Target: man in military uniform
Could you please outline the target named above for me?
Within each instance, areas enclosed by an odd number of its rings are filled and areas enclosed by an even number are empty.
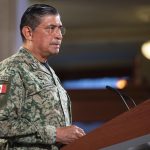
[[[64,29],[58,11],[54,7],[44,4],[34,4],[26,10],[22,17],[20,25],[20,30],[23,41],[23,45],[17,53],[10,57],[4,60],[0,64],[0,142],[3,141],[7,149],[20,150],[31,150],[48,149],[57,150],[64,145],[68,144],[85,135],[84,131],[80,128],[71,124],[71,103],[68,95],[61,85],[53,69],[48,65],[47,60],[50,55],[58,54],[64,32]]]

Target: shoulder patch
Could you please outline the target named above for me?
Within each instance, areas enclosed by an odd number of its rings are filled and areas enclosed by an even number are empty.
[[[8,76],[0,76],[0,94],[5,94],[7,92],[8,80],[9,80]]]
[[[10,83],[9,78],[8,76],[0,75],[0,109],[1,109],[6,105],[7,101],[8,94],[9,90],[9,81]]]
[[[0,84],[0,94],[5,94],[7,90],[7,84]]]

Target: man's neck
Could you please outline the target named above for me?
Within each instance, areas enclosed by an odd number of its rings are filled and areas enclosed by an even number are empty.
[[[41,55],[33,49],[29,47],[25,44],[24,43],[22,47],[26,49],[28,51],[39,61],[43,63],[47,62],[48,57],[45,57]]]

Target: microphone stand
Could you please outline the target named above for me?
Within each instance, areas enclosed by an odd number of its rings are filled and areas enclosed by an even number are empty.
[[[106,87],[107,89],[112,91],[116,93],[116,94],[120,96],[123,102],[126,106],[127,109],[130,110],[130,108],[127,102],[127,101],[131,101],[129,102],[132,103],[132,106],[133,104],[135,108],[136,104],[134,100],[130,97],[129,96],[124,94],[125,93],[122,93],[118,90],[112,87],[107,85]]]

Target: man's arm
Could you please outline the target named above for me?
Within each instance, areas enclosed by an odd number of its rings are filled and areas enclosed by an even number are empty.
[[[56,139],[56,128],[53,126],[42,126],[36,122],[32,122],[23,116],[23,112],[22,108],[23,102],[25,99],[26,94],[25,92],[25,88],[23,84],[23,82],[19,74],[20,73],[14,72],[13,76],[12,73],[10,76],[7,74],[0,75],[1,79],[7,79],[6,76],[9,76],[9,80],[8,81],[2,80],[0,82],[1,85],[7,85],[5,91],[6,92],[0,93],[0,136],[4,137],[8,137],[22,135],[30,135],[26,138],[20,138],[20,141],[22,141],[34,143],[38,142],[48,144],[54,144]]]
[[[17,137],[21,135],[23,136],[27,135],[26,137],[22,138],[18,138],[20,142],[36,143],[36,142],[48,144],[54,144],[55,142],[59,142],[64,144],[68,144],[79,138],[85,134],[83,130],[76,126],[71,126],[59,128],[55,129],[57,128],[54,126],[48,125],[44,126],[41,125],[37,122],[32,122],[27,119],[23,115],[22,105],[24,105],[24,103],[26,95],[26,91],[23,82],[19,73],[15,72],[10,78],[7,84],[7,89],[5,93],[1,94],[0,95],[0,102],[2,102],[2,105],[0,105],[0,127],[1,125],[0,132],[0,136],[9,137]],[[0,75],[2,79],[6,75],[3,75],[3,77]],[[2,83],[5,81],[0,81]]]

